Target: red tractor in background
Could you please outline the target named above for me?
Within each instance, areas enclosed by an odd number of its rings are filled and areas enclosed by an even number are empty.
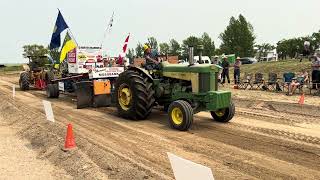
[[[21,90],[25,91],[30,89],[30,87],[33,88],[40,90],[44,90],[51,82],[54,78],[53,67],[47,67],[46,64],[48,61],[48,56],[26,56],[30,59],[29,60],[28,64],[24,64],[23,67],[24,71],[20,73],[19,85]]]

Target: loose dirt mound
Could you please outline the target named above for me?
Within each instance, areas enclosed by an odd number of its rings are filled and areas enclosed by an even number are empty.
[[[102,170],[94,163],[83,153],[78,149],[68,152],[63,152],[61,148],[63,147],[64,141],[65,132],[65,128],[59,124],[55,124],[48,122],[44,121],[44,116],[36,112],[29,110],[22,106],[17,106],[9,99],[3,96],[0,96],[2,100],[1,99],[0,109],[1,115],[4,120],[4,124],[12,126],[19,129],[18,135],[23,138],[27,138],[30,142],[33,149],[39,153],[39,159],[44,158],[48,159],[55,165],[65,170],[76,179],[82,178],[91,179],[107,179],[106,175],[100,172]],[[25,110],[29,111],[30,114],[25,112]]]
[[[78,149],[66,153],[62,151],[66,130],[66,123],[57,122],[53,123],[45,120],[45,117],[43,113],[37,109],[33,109],[26,105],[14,102],[13,100],[4,95],[0,94],[0,98],[2,98],[0,105],[0,112],[6,124],[19,129],[18,135],[23,138],[27,138],[30,142],[32,146],[39,154],[39,158],[47,158],[55,165],[66,170],[68,173],[76,178],[95,179],[107,179],[107,176],[112,179],[146,179],[150,178],[161,179],[169,179],[138,162],[132,163],[133,159],[98,143],[99,139],[94,139],[89,136],[85,137],[79,133],[75,133],[76,141]]]

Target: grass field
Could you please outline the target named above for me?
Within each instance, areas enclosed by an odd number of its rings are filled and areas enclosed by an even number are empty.
[[[0,72],[4,73],[7,72],[18,71],[22,71],[23,69],[21,64],[5,64],[5,67],[1,67],[0,70]]]
[[[298,73],[305,69],[311,74],[311,62],[307,60],[303,60],[303,62],[299,62],[299,60],[286,60],[282,61],[278,61],[264,62],[259,62],[255,64],[242,65],[241,68],[241,75],[242,77],[245,73],[249,73],[253,74],[258,72],[263,73],[266,78],[270,72],[276,73],[279,75],[277,76],[282,76],[283,73],[287,72],[291,72]],[[233,78],[233,67],[230,72],[231,78],[232,80]]]
[[[307,60],[302,61],[304,62],[299,62],[299,60],[285,60],[283,61],[282,61],[260,62],[255,64],[242,65],[241,68],[241,73],[242,77],[245,73],[250,73],[254,74],[255,73],[260,72],[267,76],[269,72],[273,72],[278,74],[280,77],[283,73],[287,72],[291,72],[298,73],[302,71],[300,70],[307,69],[311,74],[311,62]],[[0,68],[0,72],[20,71],[23,70],[21,64],[6,64],[6,67],[2,68]],[[233,78],[233,68],[231,68],[230,71],[230,76],[232,80]]]

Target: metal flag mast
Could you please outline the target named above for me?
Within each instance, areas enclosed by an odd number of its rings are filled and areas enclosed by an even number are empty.
[[[67,31],[71,33],[70,34],[71,38],[75,41],[76,45],[79,46],[71,30],[70,26],[68,26]],[[60,11],[61,12],[59,9],[59,8],[57,8],[59,12]]]
[[[107,32],[110,32],[113,25],[114,13],[115,12],[113,12],[108,25],[104,33],[104,35],[100,45],[101,50],[102,49],[102,45],[104,44],[107,34]]]
[[[72,33],[70,28],[68,28],[68,32],[70,32],[71,37],[75,42],[78,47],[79,47],[79,46],[73,34],[74,33]]]

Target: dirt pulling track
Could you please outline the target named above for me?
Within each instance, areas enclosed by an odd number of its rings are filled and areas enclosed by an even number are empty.
[[[43,91],[32,91],[24,92],[17,90],[15,99],[12,100],[11,83],[17,84],[17,74],[4,76],[0,74],[0,116],[5,120],[4,125],[19,129],[18,136],[28,139],[40,158],[45,158],[58,167],[63,169],[76,179],[173,179],[173,175],[166,152],[171,152],[182,157],[211,168],[216,179],[320,179],[320,109],[318,105],[307,105],[301,106],[296,103],[289,103],[273,101],[238,98],[233,98],[236,105],[236,116],[229,124],[218,123],[211,120],[209,113],[199,113],[195,117],[192,129],[187,132],[180,132],[170,129],[167,123],[167,115],[156,108],[148,120],[135,122],[122,119],[117,117],[114,108],[82,109],[76,109],[72,97],[64,96],[58,99],[51,100],[53,107],[56,122],[52,123],[45,120],[42,102],[46,97]],[[61,151],[64,141],[66,126],[69,122],[73,124],[78,150],[67,153]]]

